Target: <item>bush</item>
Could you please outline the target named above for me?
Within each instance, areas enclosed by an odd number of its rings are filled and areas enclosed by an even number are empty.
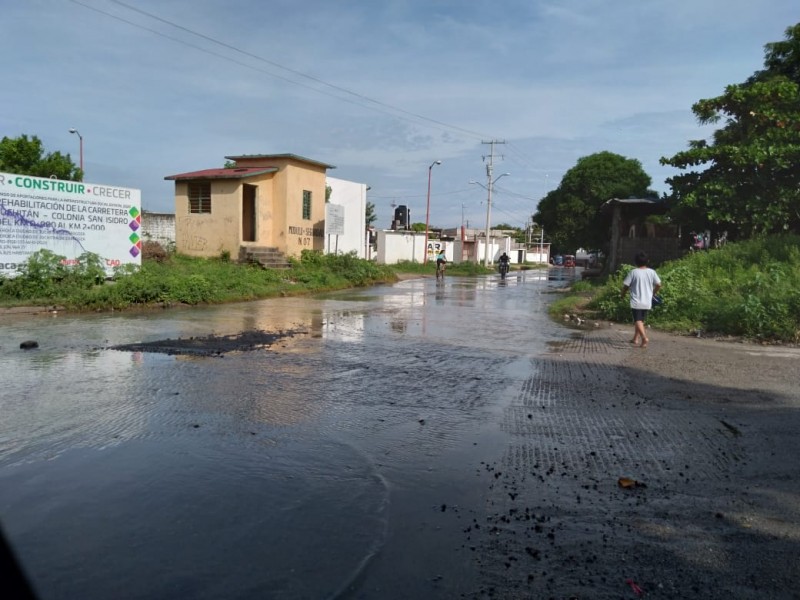
[[[142,250],[142,260],[151,260],[159,262],[162,262],[168,258],[168,253],[162,245],[161,243],[151,240],[143,241]]]
[[[769,340],[796,341],[800,340],[800,236],[785,235],[728,244],[721,249],[694,253],[680,260],[666,263],[658,269],[663,285],[661,294],[665,302],[650,313],[648,322],[667,329],[696,328],[711,332]],[[620,298],[620,290],[624,276],[633,266],[625,265],[611,277],[589,306],[601,312],[605,318],[621,321],[629,319],[629,302]]]
[[[295,279],[311,285],[322,287],[337,287],[362,286],[381,281],[390,280],[393,276],[393,271],[389,267],[358,258],[355,252],[337,255],[331,254],[323,254],[317,251],[303,250],[299,261],[292,261],[294,266],[293,273]],[[337,285],[337,279],[341,285]]]
[[[17,275],[12,278],[4,278],[0,287],[0,298],[11,299],[32,299],[49,300],[90,288],[104,281],[105,273],[102,259],[94,253],[83,253],[78,259],[71,261],[47,249],[42,249],[33,253],[18,269]]]

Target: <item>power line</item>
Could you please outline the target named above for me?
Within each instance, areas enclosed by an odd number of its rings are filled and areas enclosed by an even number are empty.
[[[289,67],[216,38],[139,8],[121,0],[107,0],[107,2],[220,47],[245,57],[268,65],[271,69],[265,69],[253,64],[239,60],[234,57],[188,41],[104,10],[80,0],[69,0],[75,4],[144,31],[237,65],[323,95],[410,122],[416,125],[422,125],[445,131],[454,131],[473,138],[484,138],[485,136],[477,132],[418,114],[384,102]],[[507,144],[513,154],[510,159],[528,169],[543,171],[533,167],[533,162],[522,150],[512,143]],[[392,196],[372,196],[376,198],[411,199],[422,197],[417,195]],[[505,190],[505,194],[533,201],[530,197]],[[450,192],[438,192],[435,196],[462,193],[466,190],[457,190]],[[275,69],[283,71],[288,75],[276,74]],[[506,140],[483,143],[501,143],[506,144]]]
[[[370,198],[385,199],[413,199],[426,198],[426,194],[410,195],[400,195],[396,194],[382,195],[376,195],[370,194]],[[467,192],[472,192],[472,188],[463,188],[465,189],[454,190],[446,192],[437,192],[431,195],[432,198],[442,196],[459,194]]]
[[[108,1],[222,47],[295,75],[353,97],[352,100],[335,94],[331,94],[310,85],[257,68],[222,54],[217,53],[134,22],[87,4],[78,0],[69,0],[74,3],[125,23],[186,46],[209,54],[282,80],[340,100],[347,101],[362,107],[371,109],[416,123],[423,121],[430,125],[443,130],[452,130],[479,139],[486,136],[476,132],[427,117],[375,99],[290,68],[217,39],[168,20],[159,16],[130,5],[120,0],[108,0]],[[365,102],[375,106],[366,106]]]
[[[511,191],[507,189],[497,186],[495,186],[494,190],[503,194],[535,202],[539,199],[533,197],[527,196],[523,194],[516,192]]]

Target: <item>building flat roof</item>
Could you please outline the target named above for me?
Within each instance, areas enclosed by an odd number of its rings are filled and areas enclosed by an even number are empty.
[[[248,167],[244,168],[218,168],[201,170],[166,176],[164,180],[199,180],[222,179],[239,179],[264,174],[274,173],[279,170],[275,167]]]
[[[260,159],[268,160],[275,159],[291,159],[322,167],[328,169],[332,169],[336,168],[335,166],[311,159],[291,153],[284,153],[282,154],[259,154],[245,155],[225,156],[226,159],[233,161],[247,159],[245,160]]]

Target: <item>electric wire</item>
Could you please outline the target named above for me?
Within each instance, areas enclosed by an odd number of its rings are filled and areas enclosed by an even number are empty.
[[[69,0],[73,3],[108,17],[190,48],[286,82],[364,108],[390,115],[419,125],[423,124],[444,131],[455,131],[470,137],[483,139],[490,136],[424,116],[378,100],[291,68],[200,32],[194,30],[119,0],[106,0],[123,8],[244,56],[289,73],[290,77],[244,62],[233,57],[187,41],[125,18],[78,0]],[[533,161],[514,143],[507,142],[507,147],[513,155],[508,158],[528,169],[543,171],[547,170],[532,168]],[[501,188],[492,188],[503,195],[530,201],[537,201],[529,196]],[[397,195],[379,196],[371,196],[378,199],[406,200],[424,198],[424,195]],[[468,193],[470,188],[436,193],[436,197]],[[495,205],[496,209],[504,214],[517,218],[518,216]],[[531,212],[521,206],[519,210],[524,214]],[[335,91],[332,93],[314,86],[320,86]],[[311,84],[296,80],[298,78],[308,80]]]
[[[319,88],[244,63],[226,55],[217,53],[100,9],[77,0],[69,0],[73,3],[175,42],[237,64],[328,96],[410,121],[417,124],[422,121],[438,129],[446,131],[455,131],[473,138],[482,139],[487,135],[421,115],[375,99],[290,68],[268,59],[171,21],[118,0],[108,0],[108,1],[132,11],[227,49],[303,78],[341,93],[353,96],[353,98],[345,98],[340,95],[327,93]]]

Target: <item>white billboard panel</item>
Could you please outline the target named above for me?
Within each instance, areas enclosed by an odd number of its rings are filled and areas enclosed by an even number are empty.
[[[141,265],[141,190],[99,184],[51,179],[16,174],[0,173],[0,275],[16,276],[17,267],[36,251],[46,249],[65,257],[65,264],[74,264],[82,253],[90,252],[99,255],[104,262],[107,274],[112,274],[115,266],[126,264]]]
[[[325,206],[326,210],[325,233],[328,235],[345,235],[345,207],[343,206],[327,202]]]

